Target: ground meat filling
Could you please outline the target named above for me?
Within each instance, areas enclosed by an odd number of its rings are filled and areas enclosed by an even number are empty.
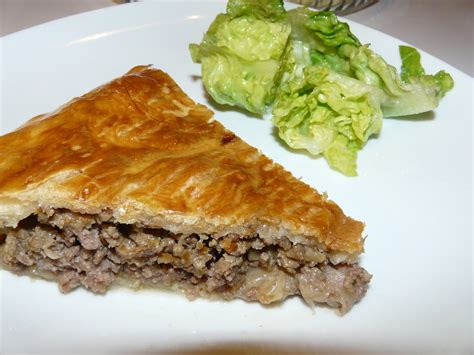
[[[242,239],[236,234],[217,239],[205,234],[174,234],[162,229],[154,229],[115,223],[111,214],[83,215],[64,210],[49,210],[25,219],[14,229],[4,229],[0,236],[0,257],[4,266],[18,273],[27,273],[58,281],[61,292],[68,292],[81,285],[96,293],[105,293],[112,284],[126,281],[129,286],[153,286],[178,287],[191,297],[207,294],[217,294],[227,299],[239,297],[250,301],[257,300],[266,304],[282,300],[291,295],[301,295],[309,304],[324,303],[345,312],[365,294],[371,276],[358,265],[331,265],[326,255],[310,247],[292,243],[286,238],[281,238],[274,244],[268,245],[256,235]]]

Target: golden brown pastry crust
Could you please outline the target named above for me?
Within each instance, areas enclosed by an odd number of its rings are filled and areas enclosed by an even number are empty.
[[[221,234],[283,233],[291,239],[308,244],[317,244],[331,252],[358,254],[364,249],[361,237],[363,224],[344,215],[340,208],[250,146],[212,119],[213,113],[204,106],[194,103],[165,72],[140,65],[125,75],[70,102],[54,112],[36,117],[17,130],[0,138],[0,226],[14,226],[23,218],[43,207],[67,208],[77,212],[94,213],[109,209],[119,222],[166,228],[176,232],[191,232]]]

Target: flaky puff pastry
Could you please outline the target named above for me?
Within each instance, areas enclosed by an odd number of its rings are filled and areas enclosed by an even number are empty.
[[[17,130],[0,137],[0,227],[14,227],[23,219],[42,208],[65,208],[76,212],[92,214],[109,211],[118,222],[163,228],[176,233],[205,233],[215,235],[237,234],[243,237],[251,235],[284,235],[294,242],[317,246],[331,254],[357,255],[363,250],[363,224],[346,216],[336,204],[296,178],[214,120],[212,112],[204,106],[193,102],[165,72],[145,66],[132,68],[127,74],[68,103],[54,112],[36,117]]]

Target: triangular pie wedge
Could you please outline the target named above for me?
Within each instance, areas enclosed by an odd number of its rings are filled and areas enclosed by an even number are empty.
[[[105,293],[113,284],[135,287],[162,287],[183,290],[189,297],[216,296],[226,299],[240,298],[267,304],[280,301],[292,295],[301,295],[309,304],[322,303],[345,312],[365,294],[371,276],[357,264],[358,255],[363,251],[363,224],[346,216],[337,205],[295,177],[222,126],[205,106],[193,102],[165,72],[146,66],[139,66],[113,81],[71,101],[54,112],[33,118],[22,127],[0,138],[0,256],[3,267],[20,274],[33,275],[57,281],[63,293],[82,286],[96,293]]]

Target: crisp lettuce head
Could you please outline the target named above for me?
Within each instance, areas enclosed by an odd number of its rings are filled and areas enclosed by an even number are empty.
[[[282,0],[229,0],[225,14],[218,15],[206,33],[201,44],[190,44],[190,50],[194,61],[202,64],[203,82],[209,94],[219,103],[239,106],[253,113],[262,114],[273,105],[273,121],[282,139],[292,148],[305,150],[314,155],[323,155],[331,167],[349,176],[356,175],[356,162],[358,150],[362,149],[369,137],[379,132],[382,125],[382,117],[409,115],[430,111],[438,106],[440,100],[454,85],[450,75],[443,71],[430,75],[426,74],[417,49],[407,46],[400,46],[402,67],[400,72],[358,39],[346,24],[329,11],[315,11],[302,7],[286,12]]]
[[[237,0],[228,2],[227,13],[218,15],[206,33],[200,45],[190,44],[190,50],[193,60],[202,64],[201,70],[204,84],[209,94],[219,103],[240,106],[253,113],[262,114],[273,101],[279,78],[280,60],[285,51],[291,30],[290,26],[283,21],[285,14],[282,1],[252,1]]]
[[[382,113],[379,103],[384,94],[377,88],[355,79],[336,73],[323,66],[310,65],[304,68],[301,76],[296,76],[283,85],[276,99],[273,111],[273,122],[278,127],[279,135],[289,146],[295,149],[304,149],[315,155],[322,154],[326,159],[331,167],[349,176],[357,175],[356,168],[357,152],[362,148],[369,137],[379,132],[382,125]]]

